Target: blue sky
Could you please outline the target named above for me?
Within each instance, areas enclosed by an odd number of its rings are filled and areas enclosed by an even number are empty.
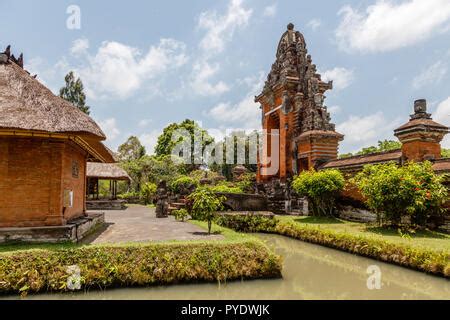
[[[376,143],[378,139],[391,138],[393,129],[407,121],[415,99],[426,98],[435,119],[450,126],[450,0],[438,0],[290,1],[286,0],[156,1],[104,1],[0,0],[0,49],[11,43],[14,53],[24,52],[26,68],[55,93],[63,84],[64,74],[73,69],[84,82],[92,115],[109,137],[107,144],[114,148],[131,135],[138,135],[151,153],[158,135],[167,124],[189,118],[199,121],[216,136],[221,136],[220,130],[260,128],[260,111],[252,99],[260,91],[275,56],[276,44],[290,21],[305,36],[309,51],[323,78],[335,81],[335,89],[328,92],[326,101],[338,130],[347,136],[341,146],[341,152],[349,152]],[[80,28],[68,28],[66,23],[74,21],[71,4],[80,8]],[[450,148],[450,139],[443,144]]]

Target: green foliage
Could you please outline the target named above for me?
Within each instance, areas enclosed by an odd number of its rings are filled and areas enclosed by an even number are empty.
[[[189,216],[189,212],[185,209],[177,209],[179,210],[174,210],[172,213],[174,216],[176,220],[184,222],[187,217]]]
[[[318,226],[283,221],[278,223],[273,233],[287,236],[304,241],[318,244],[356,254],[399,265],[445,277],[450,277],[450,257],[448,252],[430,250],[426,248],[421,248],[415,247],[405,244],[391,242],[365,235],[356,235],[345,232],[339,232],[330,230],[326,230]]]
[[[191,163],[197,163],[201,164],[203,161],[203,152],[207,146],[214,142],[214,139],[209,135],[207,131],[203,129],[193,120],[187,119],[180,123],[173,123],[166,127],[158,138],[157,144],[155,148],[155,154],[158,156],[165,156],[172,155],[172,151],[176,145],[182,142],[186,139],[190,139],[191,147]],[[184,131],[187,135],[174,140],[174,133]],[[195,149],[194,146],[194,138],[201,140],[201,148]],[[188,166],[191,170],[196,167],[193,165]]]
[[[131,192],[126,192],[118,195],[117,197],[120,199],[125,200],[130,200],[134,201],[138,199],[139,199],[139,193],[137,192],[129,191]]]
[[[256,174],[252,172],[249,172],[242,175],[237,183],[237,186],[245,192],[250,193],[254,193],[254,186],[256,182]]]
[[[438,215],[442,213],[442,206],[448,194],[446,189],[442,183],[443,177],[436,175],[432,169],[432,164],[428,161],[421,163],[410,162],[402,166],[398,166],[392,163],[391,164],[369,165],[353,179],[363,195],[369,208],[376,212],[380,223],[385,219],[394,224],[400,224],[402,216],[409,216],[412,223],[424,226],[427,220],[430,215]]]
[[[122,162],[138,160],[143,157],[146,153],[145,147],[142,145],[138,138],[134,136],[130,136],[125,143],[124,143],[118,147],[118,159]]]
[[[441,156],[444,158],[450,158],[450,149],[448,149],[442,148],[441,151]]]
[[[231,186],[228,184],[219,184],[215,186],[208,186],[204,188],[208,188],[211,192],[218,193],[226,193],[241,194],[245,192],[239,187],[237,186]]]
[[[181,175],[184,173],[184,166],[175,163],[170,156],[165,156],[159,157],[146,155],[138,159],[121,162],[121,167],[128,173],[132,180],[131,184],[131,188],[133,191],[140,192],[141,185],[147,182],[158,183],[162,180],[166,180],[169,185]]]
[[[215,212],[222,209],[223,207],[222,203],[225,201],[225,197],[221,196],[218,196],[213,192],[207,188],[199,188],[194,192],[188,196],[188,200],[193,201],[191,215],[194,219],[208,222],[208,232],[210,235],[211,231],[212,222],[215,216]]]
[[[384,152],[399,149],[403,146],[400,142],[392,140],[384,140],[382,141],[378,141],[378,145],[376,146],[372,146],[364,148],[354,154],[352,153],[348,153],[340,155],[340,158],[347,158],[356,155],[366,155],[371,153],[380,152]]]
[[[193,178],[192,178],[188,176],[181,176],[174,181],[170,184],[170,188],[173,192],[178,194],[183,193],[183,192],[192,188],[197,188],[199,184],[199,182]]]
[[[60,89],[60,97],[71,103],[76,107],[89,116],[90,112],[90,107],[86,105],[86,96],[84,92],[84,87],[82,82],[80,78],[76,79],[72,70],[65,77],[65,86]]]
[[[45,292],[71,292],[67,286],[70,275],[66,267],[75,265],[80,268],[81,280],[81,291],[91,288],[105,288],[162,285],[206,281],[212,282],[247,279],[281,277],[281,258],[270,252],[266,246],[260,242],[247,240],[239,242],[213,242],[207,243],[131,245],[121,246],[88,246],[74,249],[42,250],[25,251],[0,254],[0,294],[21,294]]]
[[[319,216],[332,216],[335,205],[335,199],[343,189],[345,184],[345,179],[340,171],[334,169],[330,169],[317,172],[313,170],[311,171],[305,171],[295,178],[292,184],[293,189],[300,195],[307,197],[312,207],[313,214]]]
[[[146,205],[152,202],[152,200],[156,194],[157,190],[157,185],[154,183],[148,182],[144,184],[143,185],[141,189],[140,196],[140,197],[144,202],[145,206]]]
[[[225,213],[218,215],[215,221],[218,225],[228,228],[232,229],[239,232],[268,232],[273,231],[277,224],[277,220],[272,216],[266,216],[249,212],[244,214],[234,213]]]

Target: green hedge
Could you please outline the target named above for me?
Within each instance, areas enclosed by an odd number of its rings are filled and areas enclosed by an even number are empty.
[[[74,265],[78,266],[80,270],[82,290],[117,287],[159,285],[189,282],[214,281],[225,281],[237,279],[269,278],[280,277],[282,267],[280,257],[272,253],[262,244],[257,241],[248,241],[239,243],[220,243],[160,244],[133,246],[99,247],[89,246],[73,249],[47,250],[34,250],[0,254],[0,294],[17,293],[22,294],[44,292],[70,291],[67,287],[69,275],[67,268]]]
[[[271,217],[255,214],[250,213],[246,214],[229,214],[225,213],[217,215],[215,222],[219,225],[223,227],[229,228],[239,232],[266,232],[273,229],[277,225],[277,221],[272,215]]]
[[[450,257],[448,253],[429,250],[412,247],[407,245],[397,244],[382,240],[363,236],[352,235],[346,233],[320,229],[316,227],[306,226],[290,222],[279,222],[275,228],[268,231],[270,232],[287,236],[304,241],[318,244],[360,255],[395,264],[437,275],[446,277],[450,277]]]
[[[248,217],[244,217],[237,215],[229,215],[217,218],[217,223],[238,231],[251,232],[264,232],[282,235],[308,242],[318,244],[356,254],[399,265],[437,275],[446,277],[450,277],[450,255],[446,252],[442,252],[424,249],[373,238],[369,236],[362,236],[341,232],[326,230],[316,227],[293,222],[289,222],[249,215]]]

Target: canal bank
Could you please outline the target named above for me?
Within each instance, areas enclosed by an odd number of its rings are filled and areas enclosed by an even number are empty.
[[[450,300],[450,281],[445,279],[366,258],[281,236],[264,234],[257,236],[262,240],[279,255],[283,257],[283,279],[240,281],[224,283],[213,283],[160,286],[144,288],[131,288],[61,294],[30,295],[26,299],[66,299],[83,300],[106,299],[143,300],[156,299],[169,300],[226,299],[230,300],[269,299],[307,300],[312,299],[357,299],[368,300],[391,299],[443,299]],[[379,268],[381,275],[381,289],[371,289],[366,285],[373,266]],[[16,299],[16,296],[8,298]]]

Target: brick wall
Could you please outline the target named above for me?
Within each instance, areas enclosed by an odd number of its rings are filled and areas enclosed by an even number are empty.
[[[84,194],[84,183],[85,163],[84,156],[81,151],[77,151],[62,141],[46,139],[13,137],[9,138],[1,137],[0,142],[0,227],[27,227],[61,225],[65,223],[62,206],[63,198],[63,191],[65,187],[73,187],[77,194]],[[68,178],[62,180],[62,175],[66,176],[71,167],[67,168],[67,163],[71,153],[80,161],[80,179],[81,183],[77,183]],[[68,212],[68,218],[83,213],[81,198],[75,198],[74,208]]]

